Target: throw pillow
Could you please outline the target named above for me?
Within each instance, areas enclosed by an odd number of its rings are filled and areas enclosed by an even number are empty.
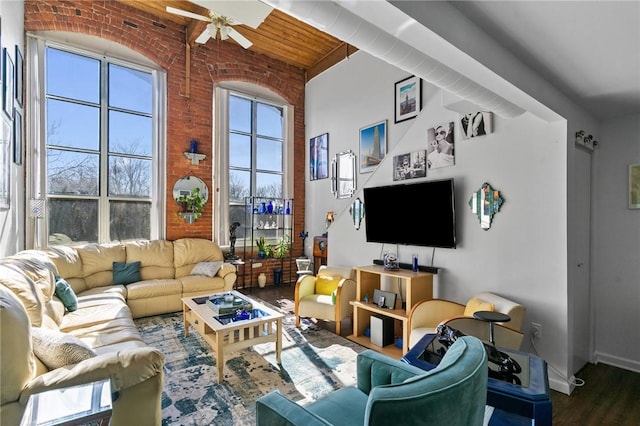
[[[61,300],[67,311],[72,312],[77,310],[78,302],[77,296],[68,282],[64,278],[56,276],[56,284],[55,295]]]
[[[121,284],[125,285],[131,283],[136,282],[141,280],[140,275],[140,260],[135,262],[128,263],[120,262],[113,262],[113,285]]]
[[[80,362],[86,359],[97,356],[96,354],[90,347],[75,336],[49,329],[40,327],[31,327],[32,337],[33,349],[36,356],[51,370]]]
[[[476,298],[473,298],[468,301],[464,311],[463,315],[468,317],[472,317],[475,312],[480,311],[494,311],[496,307],[492,304]]]
[[[210,277],[215,277],[219,269],[222,267],[223,263],[221,260],[216,262],[201,262],[195,265],[190,274],[193,275],[204,275]]]
[[[338,277],[318,275],[316,279],[315,289],[315,293],[325,295],[331,295],[333,291],[337,289],[339,283],[342,277],[338,276]]]

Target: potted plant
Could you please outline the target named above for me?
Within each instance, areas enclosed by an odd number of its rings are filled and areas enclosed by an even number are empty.
[[[256,240],[256,244],[258,251],[258,258],[265,258],[266,256],[266,250],[268,245],[266,240],[264,236],[262,236],[257,239]]]
[[[182,206],[182,215],[185,217],[191,217],[194,219],[200,218],[204,209],[206,205],[206,200],[199,187],[195,187],[187,194],[180,195],[175,201]]]
[[[277,243],[273,248],[273,253],[274,257],[279,258],[283,258],[287,256],[289,249],[289,237],[290,236],[286,235],[279,239]]]

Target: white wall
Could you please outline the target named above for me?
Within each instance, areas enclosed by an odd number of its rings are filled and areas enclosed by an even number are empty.
[[[594,152],[595,157],[592,190],[593,207],[592,226],[592,280],[595,329],[595,342],[596,360],[640,372],[640,284],[640,210],[628,209],[628,165],[640,163],[640,115],[633,115],[604,122],[601,128],[603,136]]]
[[[542,356],[565,376],[567,367],[567,286],[566,179],[567,169],[566,126],[562,123],[549,124],[529,114],[513,119],[504,119],[494,114],[494,133],[477,139],[456,140],[456,162],[455,166],[427,171],[427,180],[451,177],[455,178],[458,239],[458,249],[436,249],[434,265],[443,268],[437,279],[437,296],[463,303],[477,291],[493,291],[523,303],[527,308],[525,327],[533,320],[544,325],[544,337],[538,346]],[[393,124],[393,83],[407,77],[406,73],[363,52],[359,52],[308,83],[306,95],[307,138],[329,132],[329,156],[349,148],[358,156],[358,129],[387,118],[389,139],[387,156],[373,173],[357,174],[357,192],[352,199],[336,200],[330,195],[329,180],[309,182],[307,186],[307,225],[312,236],[322,232],[326,210],[335,210],[337,219],[329,228],[329,264],[354,266],[371,264],[374,258],[379,258],[382,245],[366,242],[364,224],[356,231],[347,212],[354,197],[362,197],[362,187],[392,184],[392,156],[426,148],[427,129],[443,122],[457,121],[458,113],[441,108],[441,90],[425,83],[423,93],[423,110],[415,120]],[[505,201],[490,230],[482,230],[467,204],[468,199],[486,181],[500,191]],[[412,252],[418,252],[421,265],[430,263],[432,248],[399,247],[399,260],[408,263]],[[389,200],[389,209],[395,208],[394,200]],[[564,381],[550,373],[551,380]],[[390,224],[390,226],[412,226],[405,224]],[[384,251],[396,249],[387,245]]]
[[[11,161],[10,170],[10,210],[0,210],[0,257],[12,254],[24,248],[24,228],[21,220],[24,216],[24,165],[18,166]],[[6,48],[13,62],[15,63],[15,46],[19,44],[23,57],[25,57],[24,40],[24,0],[0,1],[1,37],[2,49]],[[11,144],[11,159],[13,158],[13,144]],[[0,114],[6,117],[5,113],[1,110]],[[26,142],[23,138],[23,150]],[[3,168],[0,173],[5,173]]]

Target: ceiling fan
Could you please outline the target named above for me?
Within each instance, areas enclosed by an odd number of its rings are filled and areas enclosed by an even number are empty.
[[[261,24],[273,8],[259,1],[244,1],[198,0],[192,2],[208,9],[209,11],[208,16],[202,15],[168,6],[166,8],[167,12],[202,21],[209,23],[205,29],[195,40],[198,43],[203,44],[207,42],[209,38],[216,38],[219,32],[221,40],[232,39],[246,49],[252,46],[252,42],[245,37],[232,27],[235,25],[242,24],[247,25],[255,29]]]

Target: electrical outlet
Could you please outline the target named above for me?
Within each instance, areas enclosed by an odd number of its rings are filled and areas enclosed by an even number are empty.
[[[262,263],[253,263],[252,266],[252,268],[257,268],[262,267]]]
[[[541,324],[532,322],[531,325],[531,333],[533,338],[536,339],[541,339],[542,337],[542,326]]]

